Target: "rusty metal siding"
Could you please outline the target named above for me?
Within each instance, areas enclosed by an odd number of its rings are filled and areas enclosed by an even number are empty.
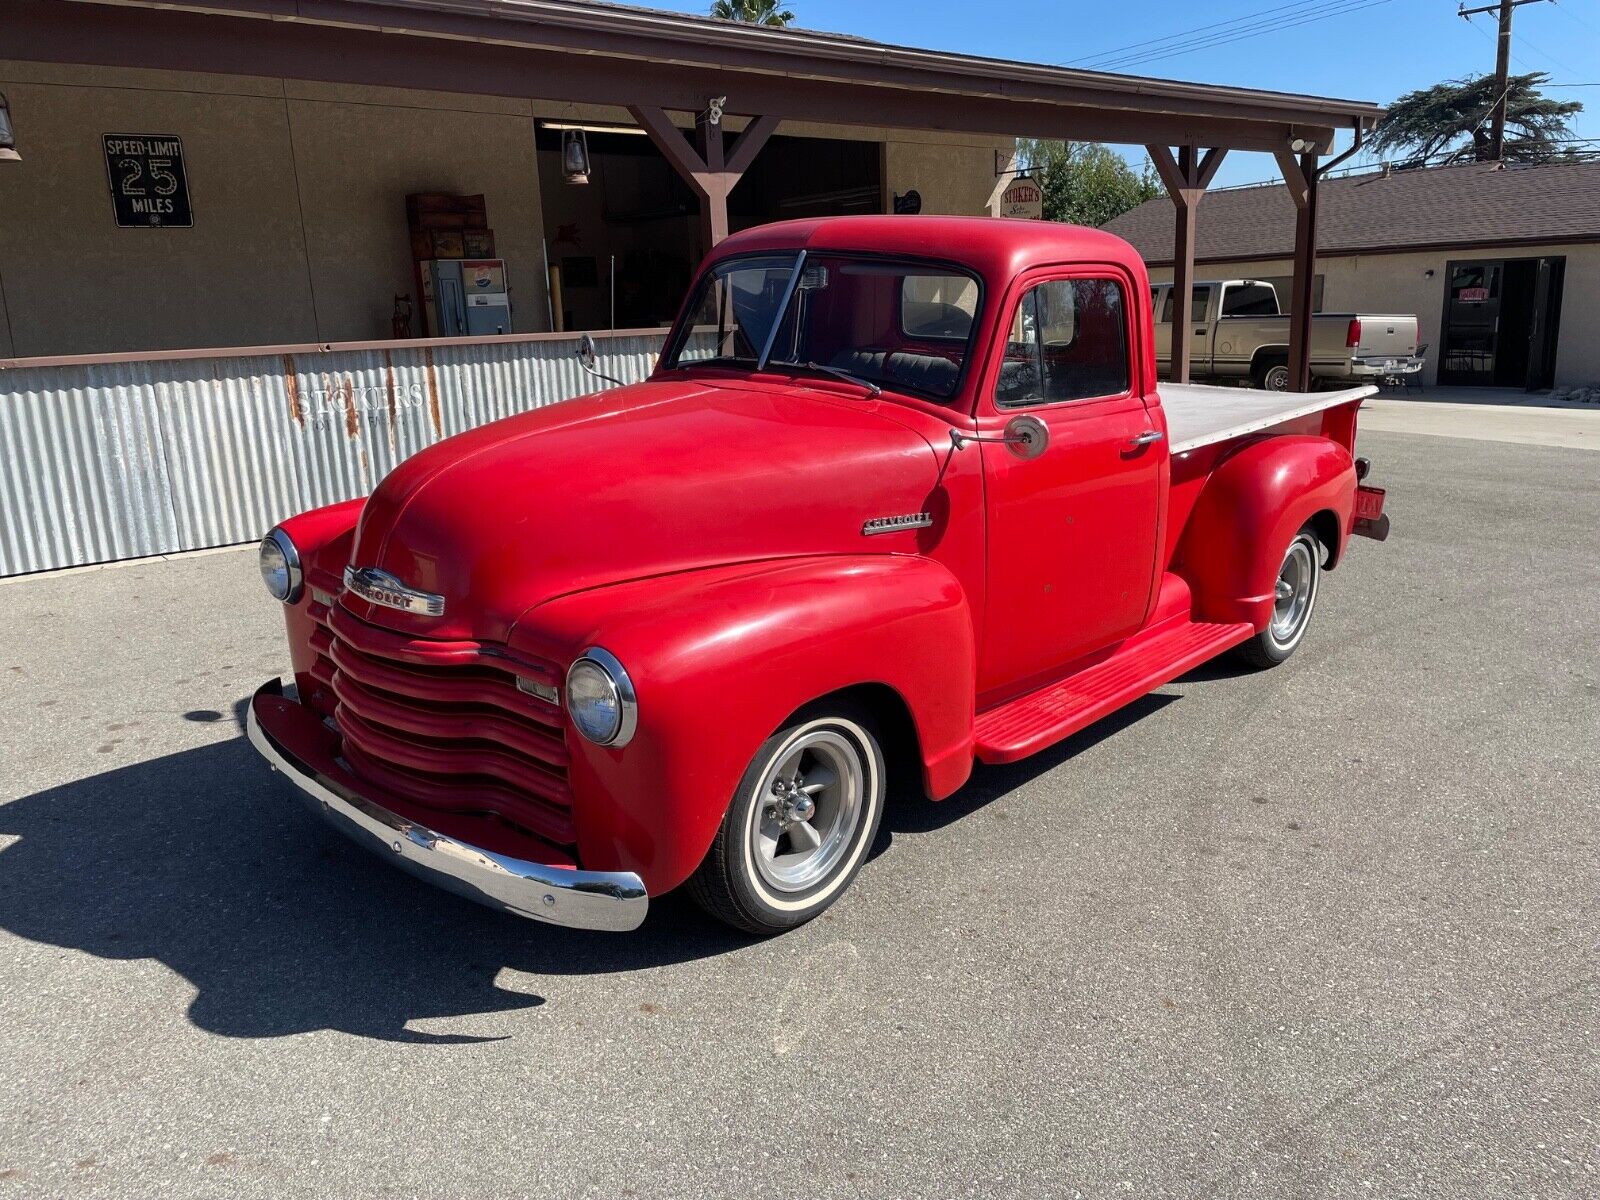
[[[546,340],[354,349],[324,352],[112,362],[0,370],[0,576],[253,541],[275,522],[300,511],[365,494],[397,463],[443,436],[607,386],[580,370],[574,355],[577,340]],[[651,371],[664,334],[597,338],[598,369],[629,383],[643,380]]]

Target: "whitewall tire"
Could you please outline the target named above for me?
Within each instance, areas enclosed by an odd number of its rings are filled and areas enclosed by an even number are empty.
[[[817,916],[845,891],[866,858],[881,822],[886,786],[884,757],[870,717],[852,704],[825,701],[800,712],[761,745],[741,780],[706,858],[688,884],[690,893],[709,913],[736,927],[763,935],[783,932]]]

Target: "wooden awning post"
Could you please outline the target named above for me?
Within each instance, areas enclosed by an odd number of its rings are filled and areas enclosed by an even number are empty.
[[[720,120],[712,121],[709,107],[696,116],[697,148],[659,107],[630,106],[628,111],[650,137],[655,146],[689,184],[700,200],[702,235],[707,252],[729,234],[727,203],[729,194],[779,124],[779,117],[762,116],[752,119],[730,149],[725,151]]]
[[[1291,390],[1305,392],[1311,388],[1310,352],[1317,245],[1317,188],[1319,176],[1316,152],[1305,153],[1297,159],[1291,150],[1285,149],[1274,152],[1291,196],[1297,208],[1294,256],[1294,272],[1290,298],[1290,319],[1289,382]]]
[[[1198,205],[1227,152],[1223,147],[1207,149],[1202,156],[1197,145],[1180,146],[1176,159],[1167,145],[1151,145],[1146,147],[1175,207],[1170,364],[1170,377],[1173,382],[1187,383],[1190,377],[1192,344],[1191,325],[1191,292],[1193,281]]]

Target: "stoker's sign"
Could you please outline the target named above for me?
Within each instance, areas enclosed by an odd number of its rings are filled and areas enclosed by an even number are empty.
[[[1030,219],[1043,219],[1042,190],[1034,180],[1026,176],[1021,176],[1012,182],[1002,194],[996,215],[1007,218]]]
[[[180,138],[167,135],[105,134],[102,139],[117,226],[127,228],[189,228],[194,224]]]

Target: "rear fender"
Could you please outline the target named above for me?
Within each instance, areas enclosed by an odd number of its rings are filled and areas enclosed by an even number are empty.
[[[1259,630],[1269,623],[1273,606],[1273,589],[1282,557],[1296,532],[1321,511],[1331,512],[1335,519],[1318,523],[1331,563],[1338,560],[1350,523],[1356,481],[1353,460],[1348,449],[1324,436],[1278,435],[1247,442],[1217,465],[1206,482],[1178,543],[1173,569],[1190,584],[1197,619],[1220,622],[1247,622]]]
[[[601,645],[623,663],[638,695],[638,727],[631,741],[621,749],[596,746],[568,727],[580,859],[588,869],[637,871],[653,895],[679,885],[702,861],[740,779],[760,745],[793,713],[821,696],[866,683],[887,686],[903,701],[917,735],[926,791],[945,796],[964,783],[972,767],[975,654],[973,625],[966,597],[948,569],[913,555],[821,557],[719,568],[620,584],[553,600],[522,615],[512,634],[512,645],[566,665],[587,646]]]

